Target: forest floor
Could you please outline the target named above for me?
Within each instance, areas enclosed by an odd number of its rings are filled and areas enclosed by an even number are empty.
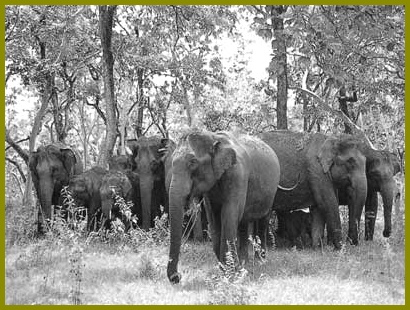
[[[180,284],[172,286],[166,277],[166,268],[168,257],[168,243],[148,240],[136,242],[129,238],[113,238],[103,241],[99,238],[85,238],[70,232],[63,234],[47,236],[41,239],[16,237],[16,230],[10,226],[18,224],[9,217],[11,209],[9,205],[6,210],[7,227],[5,261],[5,304],[12,304],[166,304],[276,304],[280,305],[303,304],[329,305],[342,304],[405,304],[405,279],[404,244],[403,238],[383,238],[381,222],[376,228],[375,240],[371,242],[361,241],[359,246],[344,245],[341,251],[334,251],[330,245],[318,250],[269,249],[266,262],[251,261],[246,265],[247,275],[230,282],[220,271],[210,242],[201,243],[189,241],[182,246],[178,271],[183,275]]]

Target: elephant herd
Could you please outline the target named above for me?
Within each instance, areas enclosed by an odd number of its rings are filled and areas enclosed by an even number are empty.
[[[47,223],[52,217],[52,205],[63,205],[63,198],[60,194],[63,187],[68,185],[68,190],[77,206],[84,206],[88,212],[87,229],[92,231],[96,224],[95,218],[101,213],[105,215],[107,226],[112,218],[122,217],[115,201],[116,196],[122,197],[126,202],[132,202],[131,213],[136,215],[138,220],[137,224],[146,230],[153,226],[154,218],[161,213],[160,205],[167,206],[167,196],[165,190],[165,181],[164,164],[168,155],[167,150],[172,153],[173,142],[168,143],[168,139],[153,137],[148,138],[144,137],[137,140],[128,140],[128,147],[133,154],[112,156],[108,162],[109,170],[99,166],[83,171],[80,155],[73,150],[59,143],[39,147],[37,151],[30,154],[29,165],[34,184],[41,207],[39,211],[38,231],[43,232]],[[124,224],[128,229],[132,223],[128,222]]]
[[[299,133],[288,131],[273,131],[254,136],[236,133],[190,130],[175,144],[172,140],[155,137],[142,137],[136,140],[127,140],[128,146],[133,154],[129,156],[114,156],[109,163],[109,170],[96,166],[82,173],[81,160],[74,151],[61,145],[52,145],[41,147],[30,155],[30,168],[41,207],[42,217],[51,219],[51,205],[61,204],[60,189],[67,184],[77,203],[85,206],[88,210],[88,228],[91,229],[91,215],[101,210],[107,220],[120,216],[113,199],[114,193],[133,203],[132,213],[138,216],[138,225],[144,229],[152,227],[154,218],[160,214],[160,206],[164,206],[170,220],[170,246],[167,275],[171,283],[179,283],[181,276],[178,271],[178,265],[182,234],[184,209],[195,199],[202,199],[215,255],[220,262],[224,263],[229,249],[233,253],[237,269],[248,259],[248,233],[251,226],[260,238],[262,249],[266,249],[268,225],[273,210],[278,215],[279,223],[278,232],[289,237],[292,243],[297,236],[309,234],[313,246],[320,245],[326,224],[328,238],[338,250],[342,244],[342,233],[339,205],[348,205],[349,213],[348,239],[357,246],[360,218],[365,205],[365,239],[372,241],[378,204],[378,191],[382,195],[384,207],[384,237],[391,235],[391,213],[396,184],[393,176],[400,171],[400,162],[393,153],[373,149],[367,141],[356,135],[327,136],[320,133]],[[309,208],[310,213],[299,213],[302,208]]]

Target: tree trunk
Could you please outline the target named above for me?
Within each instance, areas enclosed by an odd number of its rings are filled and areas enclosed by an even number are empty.
[[[107,121],[106,126],[106,133],[105,140],[101,147],[100,158],[99,156],[98,164],[103,167],[107,167],[108,160],[112,154],[117,135],[117,124],[115,106],[116,105],[114,91],[114,74],[113,69],[114,65],[114,61],[111,44],[112,44],[112,37],[113,17],[116,11],[116,6],[99,6],[99,27],[101,43],[103,55],[103,71],[104,91],[104,95],[106,110],[106,117]]]
[[[286,39],[284,33],[284,19],[279,15],[287,11],[287,6],[273,6],[271,10],[271,16],[273,31],[276,39],[277,45],[277,49],[275,58],[278,64],[278,72],[276,73],[277,79],[277,129],[288,129],[287,122],[287,92],[288,88],[287,79],[287,66],[286,43]]]
[[[349,118],[354,122],[354,118],[351,117],[351,115],[348,110],[347,102],[357,102],[357,96],[356,91],[353,92],[353,96],[349,98],[346,94],[346,90],[344,86],[342,86],[339,92],[339,99],[338,97],[339,105],[339,109]],[[352,134],[352,130],[349,125],[345,123],[344,126],[345,126],[344,133],[348,134]]]
[[[142,128],[143,126],[143,121],[144,107],[145,103],[143,91],[143,70],[142,68],[138,68],[137,72],[138,86],[138,110],[136,126],[136,132],[137,138],[141,137],[143,132]]]

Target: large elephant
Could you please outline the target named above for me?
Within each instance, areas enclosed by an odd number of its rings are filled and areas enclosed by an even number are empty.
[[[34,184],[40,204],[40,208],[38,216],[38,232],[43,233],[45,228],[43,224],[52,218],[52,205],[61,205],[61,189],[69,183],[69,178],[75,175],[82,173],[83,169],[80,156],[70,148],[60,143],[56,143],[45,146],[40,146],[36,151],[31,153],[29,159],[29,166]]]
[[[285,130],[260,134],[261,139],[267,143],[277,154],[281,167],[281,174],[280,181],[281,185],[293,184],[300,174],[300,183],[294,191],[278,191],[274,203],[274,210],[281,211],[289,211],[313,206],[312,211],[314,215],[313,221],[318,220],[322,222],[326,221],[333,237],[333,243],[336,249],[341,248],[342,239],[337,188],[346,188],[349,205],[349,212],[352,216],[349,222],[349,238],[354,242],[358,243],[358,231],[357,214],[361,214],[366,200],[367,190],[367,181],[365,171],[366,159],[359,149],[359,143],[347,135],[335,136],[328,137],[320,133],[311,134],[305,133],[298,133]],[[318,230],[314,230],[312,234],[313,244],[318,244],[321,236]]]
[[[269,216],[279,181],[280,168],[275,152],[267,145],[259,139],[251,136],[238,134],[191,131],[183,136],[173,154],[171,171],[168,175],[171,179],[169,187],[169,202],[171,231],[169,259],[167,269],[167,276],[172,283],[179,283],[180,275],[177,270],[181,243],[183,213],[184,208],[191,198],[195,197],[204,196],[206,212],[211,231],[211,236],[214,251],[218,260],[224,264],[229,247],[233,254],[236,265],[247,259],[247,241],[248,223]],[[239,240],[239,263],[236,251],[235,241],[238,234]]]
[[[125,216],[115,203],[115,196],[117,195],[123,198],[125,202],[132,202],[131,214],[137,216],[138,220],[137,224],[141,226],[141,219],[142,215],[139,185],[139,179],[137,174],[129,170],[125,171],[115,170],[111,170],[106,174],[105,174],[102,180],[100,188],[101,203],[102,211],[108,221],[108,223],[115,218],[118,218],[125,221],[126,229],[127,231],[131,226],[130,218]]]
[[[74,176],[70,179],[68,188],[72,195],[77,206],[84,206],[87,210],[88,215],[87,218],[87,230],[91,232],[92,228],[93,219],[101,207],[101,198],[99,190],[104,176],[108,171],[102,167],[96,166],[78,175]]]
[[[155,217],[161,215],[160,206],[161,205],[165,207],[165,212],[168,212],[168,199],[165,188],[165,181],[164,154],[167,149],[172,149],[176,146],[173,141],[169,139],[157,137],[141,137],[137,140],[133,139],[127,141],[127,145],[131,149],[136,166],[135,171],[139,174],[142,209],[142,228],[146,230],[153,226],[154,220]]]

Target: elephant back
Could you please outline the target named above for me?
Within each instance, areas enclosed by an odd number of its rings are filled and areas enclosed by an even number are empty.
[[[306,157],[311,147],[312,141],[316,139],[312,134],[292,132],[290,131],[272,131],[260,135],[260,138],[274,150],[278,158],[280,166],[280,180],[279,184],[284,187],[292,187],[296,184],[299,183],[295,189],[291,191],[286,191],[278,190],[275,197],[274,204],[274,209],[279,210],[288,211],[307,207],[314,204],[314,201],[310,189],[308,178],[309,174],[308,169],[308,165]]]

